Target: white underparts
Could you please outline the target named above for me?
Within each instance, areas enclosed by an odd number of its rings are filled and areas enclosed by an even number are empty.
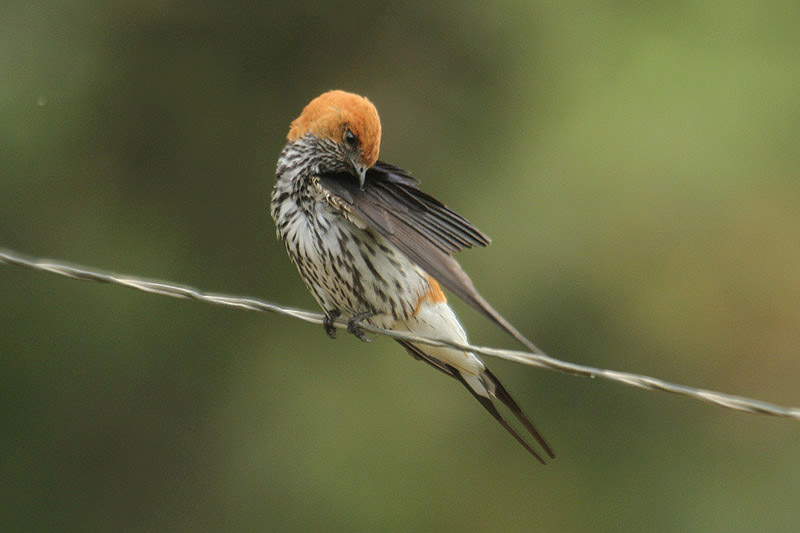
[[[467,340],[466,333],[449,305],[445,302],[435,303],[422,302],[416,315],[404,321],[400,321],[395,325],[395,329],[408,331],[421,336],[437,337],[466,344]],[[485,368],[483,362],[474,354],[447,347],[438,347],[427,345],[418,345],[423,352],[461,371],[465,378],[469,375],[478,376]]]

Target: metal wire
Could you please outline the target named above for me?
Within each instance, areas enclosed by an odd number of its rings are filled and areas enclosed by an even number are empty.
[[[757,400],[673,383],[644,375],[585,366],[559,360],[547,355],[520,351],[499,349],[463,344],[442,339],[422,337],[403,332],[385,330],[365,324],[360,325],[365,331],[390,337],[435,346],[448,346],[482,355],[500,358],[519,363],[553,370],[572,375],[593,378],[597,377],[643,389],[666,392],[685,396],[738,411],[800,420],[800,407],[785,407]],[[120,285],[150,293],[179,298],[190,299],[211,304],[261,312],[275,313],[322,325],[323,318],[321,314],[283,306],[257,299],[202,292],[193,288],[181,285],[101,272],[46,259],[30,258],[8,250],[0,249],[0,263],[59,275],[80,280]],[[346,321],[336,320],[335,325],[339,327],[347,327]]]

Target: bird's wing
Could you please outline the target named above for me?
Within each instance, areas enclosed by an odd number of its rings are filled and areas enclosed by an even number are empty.
[[[475,246],[486,246],[491,242],[488,237],[465,219],[434,198],[420,190],[417,185],[418,181],[401,169],[379,161],[367,171],[364,186],[362,190],[353,175],[346,173],[320,175],[318,182],[320,187],[335,198],[334,203],[362,220],[376,233],[387,239],[411,260],[460,298],[504,329],[532,351],[538,353],[543,353],[507,321],[478,293],[470,279],[451,255],[455,252]]]

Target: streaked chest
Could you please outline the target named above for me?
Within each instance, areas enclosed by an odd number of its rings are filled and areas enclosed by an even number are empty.
[[[426,274],[386,240],[367,229],[361,229],[346,219],[322,197],[308,203],[290,196],[284,197],[280,206],[272,205],[280,239],[285,243],[288,253],[317,301],[327,311],[339,311],[344,318],[370,311],[376,315],[368,321],[379,327],[391,327],[396,321],[410,317],[428,285]],[[278,193],[274,198],[282,197]]]

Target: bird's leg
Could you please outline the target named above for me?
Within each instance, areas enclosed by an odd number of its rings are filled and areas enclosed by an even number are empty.
[[[326,333],[331,339],[335,339],[336,337],[337,330],[334,324],[334,320],[339,317],[341,313],[337,310],[333,310],[329,311],[326,311],[323,321],[323,326]],[[348,328],[349,331],[349,325]]]
[[[375,315],[375,311],[367,311],[355,315],[348,320],[348,324],[347,329],[349,333],[355,336],[364,342],[372,342],[372,340],[368,338],[360,327],[359,328],[358,322]]]

